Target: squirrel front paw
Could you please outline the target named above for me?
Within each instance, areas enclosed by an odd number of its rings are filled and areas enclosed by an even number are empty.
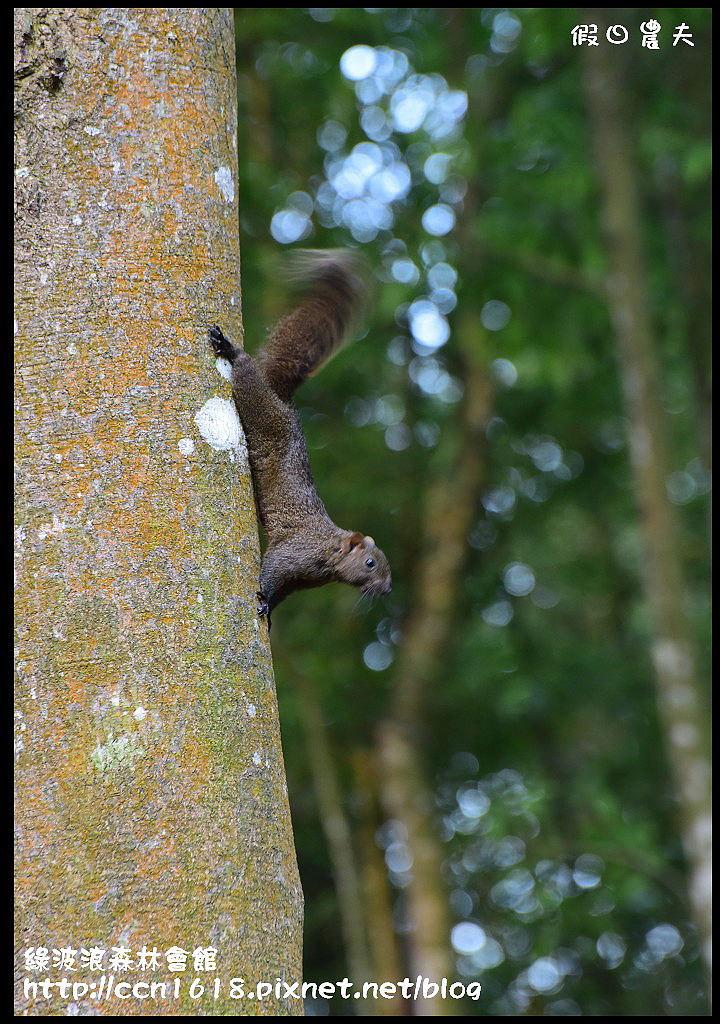
[[[219,327],[215,326],[208,329],[208,334],[210,342],[215,353],[218,357],[226,359],[231,363],[234,361],[237,353],[235,348],[232,344],[224,335]]]
[[[269,632],[271,624],[270,607],[266,598],[262,592],[258,591],[256,595],[258,602],[258,617],[267,617],[268,630]]]

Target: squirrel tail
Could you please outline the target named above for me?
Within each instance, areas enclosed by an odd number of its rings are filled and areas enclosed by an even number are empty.
[[[350,250],[302,250],[296,252],[293,265],[288,276],[305,284],[305,292],[299,306],[277,324],[264,347],[256,357],[269,386],[286,402],[301,382],[320,368],[339,348],[363,305],[367,290],[367,284],[359,258]]]

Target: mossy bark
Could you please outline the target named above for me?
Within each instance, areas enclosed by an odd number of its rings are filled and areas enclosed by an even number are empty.
[[[301,1015],[299,999],[230,999],[229,979],[243,977],[245,992],[257,981],[300,980],[302,903],[290,821],[269,644],[255,610],[259,555],[256,518],[244,440],[226,385],[207,347],[206,327],[217,322],[234,340],[241,340],[237,189],[235,56],[231,9],[16,9],[16,565],[17,1015]],[[161,951],[159,970],[121,974],[117,981],[180,979],[179,1000],[26,995],[24,978],[98,982],[114,947],[136,951],[145,946]],[[67,969],[26,970],[27,949],[107,949],[102,973]],[[217,971],[195,972],[192,951],[216,947]],[[186,972],[169,972],[164,951],[175,946],[190,952]],[[197,975],[210,992],[192,1000],[189,984]]]

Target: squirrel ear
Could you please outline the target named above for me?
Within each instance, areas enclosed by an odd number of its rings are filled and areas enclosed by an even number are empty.
[[[358,532],[354,532],[348,537],[343,538],[342,547],[343,553],[347,554],[362,542],[364,538],[362,534]]]
[[[375,546],[375,542],[373,538],[368,535],[364,537],[365,546]]]

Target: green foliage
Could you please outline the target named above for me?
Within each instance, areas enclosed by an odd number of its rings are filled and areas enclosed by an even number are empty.
[[[369,608],[348,591],[326,587],[291,599],[274,616],[273,635],[286,758],[306,906],[306,975],[318,981],[346,974],[327,858],[308,775],[292,677],[316,679],[354,822],[353,779],[345,754],[373,746],[376,725],[389,708],[392,667],[415,583],[428,482],[447,470],[445,442],[459,436],[463,370],[454,332],[463,311],[484,324],[495,397],[487,434],[487,476],[468,543],[468,558],[442,681],[429,700],[424,748],[427,773],[435,782],[451,911],[465,932],[454,932],[460,977],[482,979],[483,999],[462,1008],[467,1014],[703,1014],[706,1008],[696,935],[688,918],[681,853],[648,656],[650,621],[640,581],[645,569],[633,498],[613,335],[602,291],[605,256],[578,52],[569,42],[576,9],[236,9],[240,113],[239,150],[245,324],[250,351],[290,300],[279,280],[274,215],[289,210],[308,233],[283,239],[315,247],[361,245],[378,280],[364,336],[303,387],[299,400],[318,488],[336,522],[371,533],[390,556],[394,579],[393,596]],[[624,51],[628,126],[642,188],[650,299],[659,340],[664,397],[672,429],[673,474],[667,488],[681,513],[693,624],[700,643],[707,643],[707,290],[709,171],[707,64],[709,9],[664,9],[655,15],[664,27],[659,53],[640,48],[637,10],[620,9],[616,19],[632,30]],[[377,231],[351,216],[352,179],[340,197],[333,161],[347,159],[371,125],[376,149],[410,171],[408,188],[375,210]],[[434,88],[434,110],[468,95],[467,113],[433,128],[429,114],[414,131],[387,120],[393,99],[412,75],[443,76],[415,82],[414,89]],[[409,68],[380,94],[343,76],[339,58],[358,43],[403,57]],[[436,297],[451,332],[446,343],[424,344],[407,305],[432,293],[432,268],[448,264],[458,281]],[[423,226],[423,213],[438,202],[456,214],[453,230],[432,237]],[[695,34],[696,49],[670,47],[670,27],[685,21]],[[402,932],[404,875],[390,870]],[[447,174],[427,172],[429,156],[446,154]],[[400,841],[389,823],[377,833],[381,846]],[[388,668],[370,670],[372,644]]]

